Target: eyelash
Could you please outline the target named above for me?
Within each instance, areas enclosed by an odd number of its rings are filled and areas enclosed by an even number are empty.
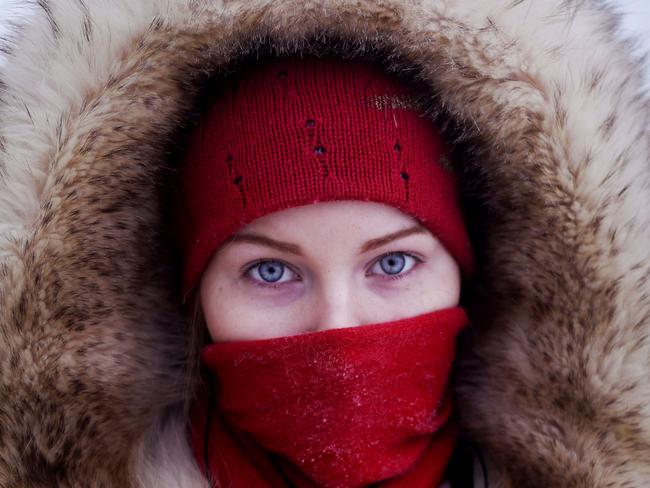
[[[400,280],[406,277],[424,261],[423,259],[413,254],[403,251],[390,251],[379,256],[370,264],[366,270],[366,277],[368,272],[374,265],[385,257],[392,254],[402,254],[410,257],[414,259],[415,263],[411,269],[407,272],[394,275],[377,275],[386,280]],[[243,278],[251,281],[254,286],[265,289],[277,289],[283,286],[283,283],[268,283],[256,280],[249,276],[249,272],[254,268],[267,261],[276,261],[281,263],[288,268],[294,273],[299,276],[299,274],[289,265],[283,261],[278,259],[261,259],[248,266],[243,272]]]
[[[288,268],[297,275],[299,275],[293,268],[283,261],[276,259],[271,260],[269,259],[262,259],[255,262],[246,268],[243,273],[243,278],[251,281],[253,285],[260,288],[269,289],[277,289],[284,285],[281,283],[270,283],[259,281],[254,279],[249,276],[249,272],[257,266],[265,262],[272,261],[281,263]]]

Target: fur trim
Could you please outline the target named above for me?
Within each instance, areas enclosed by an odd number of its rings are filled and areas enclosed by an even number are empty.
[[[161,417],[159,424],[152,427],[148,433],[149,438],[144,441],[140,447],[140,451],[134,458],[134,470],[137,486],[145,487],[168,488],[188,487],[197,488],[209,488],[209,483],[200,470],[190,447],[188,435],[186,418],[181,409],[173,409],[168,416]]]
[[[178,276],[165,217],[175,169],[168,156],[169,142],[188,121],[204,80],[264,41],[278,52],[307,50],[320,33],[338,40],[350,53],[363,56],[380,47],[390,70],[415,73],[431,88],[430,103],[454,120],[463,162],[463,180],[479,253],[480,274],[471,296],[472,329],[459,362],[458,392],[463,424],[491,457],[490,486],[646,486],[650,481],[650,386],[647,382],[650,320],[650,178],[647,99],[642,90],[642,65],[629,54],[631,45],[617,37],[617,20],[601,1],[423,0],[236,0],[227,2],[198,0],[40,0],[25,6],[0,41],[0,466],[0,486],[196,486],[188,453],[165,451],[163,444],[181,439],[182,418],[163,421],[171,407],[184,400],[186,332],[178,301]],[[178,454],[180,474],[168,468]]]

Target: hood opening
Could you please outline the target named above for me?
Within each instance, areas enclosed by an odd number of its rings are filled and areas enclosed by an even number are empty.
[[[467,164],[469,159],[484,153],[476,126],[463,125],[453,118],[428,79],[423,75],[419,66],[401,56],[397,50],[374,41],[354,41],[320,32],[298,45],[288,45],[269,36],[252,40],[244,47],[239,47],[240,55],[223,64],[201,73],[198,78],[193,79],[194,98],[169,139],[167,165],[169,171],[163,172],[161,183],[162,214],[170,216],[174,210],[180,186],[179,172],[187,136],[196,124],[204,107],[208,106],[211,95],[218,91],[222,82],[250,64],[259,63],[262,59],[294,55],[334,56],[343,59],[364,59],[375,63],[411,87],[424,116],[434,121],[440,128],[450,148],[451,163],[457,178],[465,221],[477,261],[477,273],[480,273],[481,252],[485,231],[479,224],[485,222],[485,208],[480,197],[482,193],[477,164]],[[187,377],[198,382],[200,366],[196,349],[208,342],[208,335],[205,330],[200,334],[192,330],[192,316],[202,320],[202,314],[196,315],[195,291],[182,307],[182,316],[187,319],[187,329],[191,336]],[[182,275],[181,244],[177,239],[173,219],[165,219],[163,233],[167,235],[171,250],[174,293],[180,304]],[[464,282],[461,290],[460,305],[471,311],[472,282]],[[188,399],[185,408],[192,402]]]

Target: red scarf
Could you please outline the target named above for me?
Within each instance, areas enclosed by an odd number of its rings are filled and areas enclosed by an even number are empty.
[[[301,488],[326,487],[365,487],[372,484],[383,488],[435,488],[440,484],[455,443],[456,429],[450,420],[451,404],[447,382],[454,356],[456,335],[468,321],[465,311],[460,306],[391,322],[335,329],[271,339],[214,343],[204,347],[201,358],[213,381],[214,403],[204,387],[192,409],[191,427],[193,448],[199,465],[206,471],[223,486],[264,488],[296,486]]]

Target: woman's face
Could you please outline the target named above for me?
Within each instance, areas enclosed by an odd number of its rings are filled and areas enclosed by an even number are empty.
[[[261,217],[244,227],[213,256],[201,279],[200,296],[209,332],[214,341],[264,339],[344,327],[397,320],[457,305],[460,292],[460,273],[456,262],[438,240],[412,217],[390,206],[374,202],[352,201],[333,201],[287,209]]]

